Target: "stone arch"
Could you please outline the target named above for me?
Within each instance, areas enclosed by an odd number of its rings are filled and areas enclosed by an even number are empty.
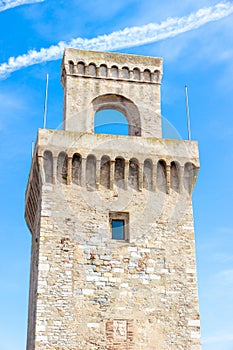
[[[92,76],[96,77],[97,73],[96,65],[94,63],[90,63],[88,67],[88,73],[91,77]]]
[[[88,187],[91,187],[96,188],[96,157],[93,155],[89,155],[87,156],[86,165],[86,183]]]
[[[166,193],[167,191],[167,179],[166,166],[166,162],[163,160],[159,160],[157,164],[157,169],[156,180],[157,188],[161,191]]]
[[[80,154],[76,153],[75,153],[72,158],[72,182],[77,185],[81,185],[81,180],[82,162],[82,158]]]
[[[171,162],[170,171],[170,181],[171,187],[174,191],[179,192],[180,188],[180,167],[179,163],[173,161]]]
[[[153,188],[153,164],[151,159],[147,159],[144,161],[143,172],[143,186],[145,189],[152,190]]]
[[[123,67],[122,70],[122,77],[125,79],[129,79],[130,77],[130,72],[128,67]]]
[[[77,73],[81,75],[84,75],[85,73],[85,63],[83,61],[79,61],[77,65]]]
[[[152,81],[155,82],[159,82],[160,80],[160,71],[159,70],[155,70],[152,75]]]
[[[100,171],[100,184],[108,189],[110,189],[110,160],[109,156],[104,156],[101,158]]]
[[[47,150],[43,152],[43,165],[45,177],[45,182],[48,183],[53,183],[53,156],[51,151]]]
[[[184,187],[186,191],[190,194],[192,193],[193,187],[195,183],[197,173],[197,169],[193,163],[190,162],[186,162],[184,168],[184,177],[183,179],[184,183]]]
[[[115,182],[116,185],[121,188],[124,188],[125,172],[125,162],[124,158],[120,157],[116,157],[115,160],[114,178]]]
[[[74,62],[71,60],[68,61],[69,67],[69,72],[70,74],[74,74],[75,73]]]
[[[101,64],[99,68],[99,75],[103,77],[107,77],[108,73],[107,75],[108,70],[106,65],[105,64]]]
[[[68,157],[66,153],[64,152],[60,152],[57,159],[57,178],[60,183],[67,184],[68,170]]]
[[[116,110],[122,113],[126,118],[128,122],[129,128],[129,135],[132,136],[141,136],[141,123],[139,111],[136,105],[130,100],[121,95],[111,94],[107,94],[99,96],[92,101],[93,108],[95,112],[95,113],[101,110],[108,109]]]
[[[118,67],[114,65],[114,66],[111,67],[111,77],[116,78],[120,77],[119,76],[119,71]]]
[[[135,67],[133,70],[133,79],[137,80],[141,80],[141,73],[139,68]]]
[[[131,158],[129,162],[129,184],[133,189],[138,190],[139,190],[139,163],[137,159],[135,158]]]
[[[144,82],[145,81],[149,81],[150,83],[151,79],[151,71],[149,69],[145,69],[143,73]]]

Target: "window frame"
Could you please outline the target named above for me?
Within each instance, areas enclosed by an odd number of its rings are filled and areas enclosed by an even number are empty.
[[[124,242],[129,242],[129,213],[127,212],[110,212],[109,215],[109,222],[111,235],[111,239],[115,241]],[[123,221],[123,238],[113,238],[113,222],[116,221]]]

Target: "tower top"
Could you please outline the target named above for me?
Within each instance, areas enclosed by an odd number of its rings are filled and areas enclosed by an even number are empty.
[[[68,48],[64,50],[63,60],[63,64],[69,64],[71,60],[75,66],[79,61],[83,61],[87,65],[93,63],[97,66],[105,65],[110,68],[115,64],[120,69],[127,67],[132,71],[136,68],[142,73],[146,70],[150,70],[152,74],[156,70],[162,73],[162,58],[158,57],[146,56],[131,54],[126,54],[111,52],[107,52],[73,49],[75,48]],[[123,75],[119,76],[119,79],[127,79],[127,77]],[[138,80],[138,78],[131,76],[131,80]],[[157,82],[152,79],[151,82]],[[142,76],[142,81],[144,80]]]
[[[161,127],[161,115],[160,88],[162,73],[162,58],[105,52],[88,51],[73,49],[65,49],[62,65],[62,82],[65,96],[64,111],[64,129],[80,132],[88,132],[93,133],[94,127],[94,117],[96,112],[105,109],[114,109],[123,113],[128,121],[129,127],[129,135],[133,136],[156,137],[160,138],[162,134]]]

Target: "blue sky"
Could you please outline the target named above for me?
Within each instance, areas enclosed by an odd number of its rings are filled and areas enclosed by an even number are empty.
[[[67,45],[86,49],[111,50],[126,53],[164,57],[164,74],[162,84],[162,117],[170,122],[183,139],[187,137],[185,113],[185,98],[184,85],[188,84],[189,92],[192,138],[199,141],[201,168],[193,198],[195,219],[197,258],[203,350],[233,350],[233,235],[232,210],[233,188],[232,176],[233,168],[233,2],[220,2],[212,0],[185,0],[181,2],[176,0],[111,0],[82,1],[76,0],[23,0],[0,1],[0,102],[0,143],[2,170],[0,175],[1,195],[0,267],[1,277],[0,300],[0,350],[25,350],[26,336],[30,254],[30,234],[24,222],[24,196],[31,159],[31,143],[36,137],[37,128],[43,126],[43,110],[46,73],[49,73],[48,128],[56,129],[62,122],[63,93],[60,83],[60,68],[62,52]]]

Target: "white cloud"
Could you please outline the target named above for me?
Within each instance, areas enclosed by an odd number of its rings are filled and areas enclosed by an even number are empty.
[[[45,1],[43,0],[7,0],[5,1],[0,1],[0,12],[4,11],[8,9],[23,5],[28,4],[36,3]]]
[[[194,13],[192,13],[188,16],[177,18],[169,18],[159,24],[155,23],[151,23],[143,26],[127,28],[112,33],[108,35],[103,35],[90,39],[77,38],[67,42],[62,41],[48,48],[41,48],[40,51],[32,50],[25,54],[17,57],[10,57],[7,63],[2,63],[0,66],[0,78],[4,78],[11,73],[22,68],[36,64],[61,58],[63,52],[66,47],[70,47],[82,49],[106,51],[117,50],[130,47],[133,47],[170,38],[197,28],[209,22],[218,20],[227,16],[233,13],[233,4],[230,2],[221,2],[214,6],[201,9]]]

